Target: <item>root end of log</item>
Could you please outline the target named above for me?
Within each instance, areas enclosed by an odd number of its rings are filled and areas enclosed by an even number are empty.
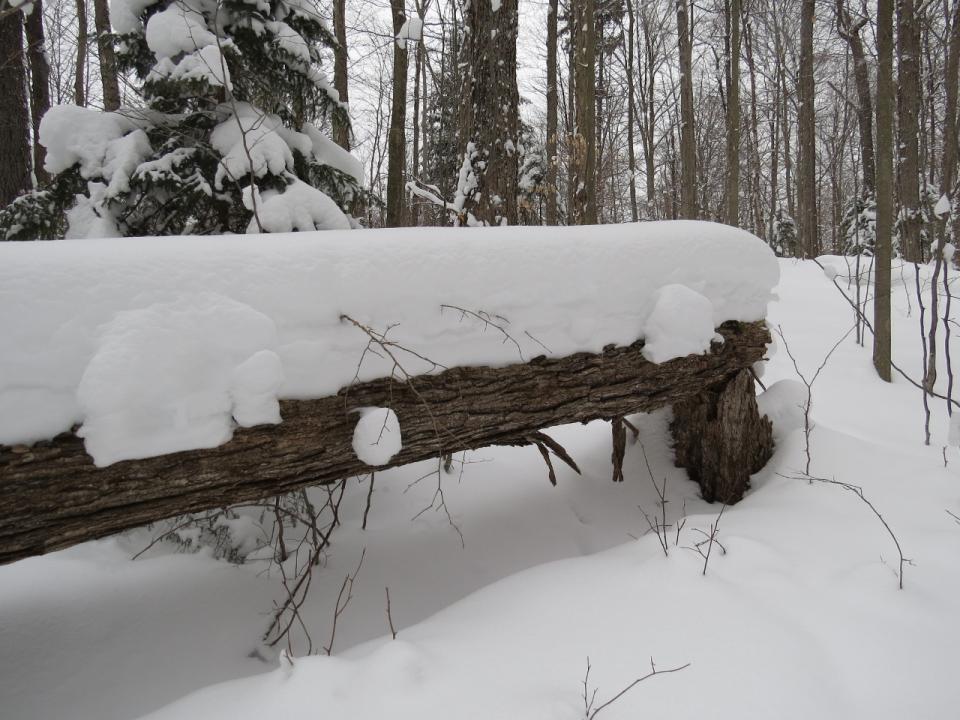
[[[674,419],[671,425],[677,466],[686,468],[691,479],[700,485],[703,497],[707,502],[737,503],[749,487],[750,476],[761,469],[773,454],[772,424],[768,418],[759,414],[753,378],[749,370],[743,369],[724,386],[716,390],[708,390],[674,405]]]

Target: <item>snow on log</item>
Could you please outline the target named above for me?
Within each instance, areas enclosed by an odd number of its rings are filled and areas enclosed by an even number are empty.
[[[762,319],[778,275],[776,260],[761,241],[738,229],[706,223],[681,222],[570,228],[417,229],[212,238],[199,237],[1,244],[0,253],[0,465],[0,562],[40,553],[173,515],[250,500],[370,471],[353,447],[361,407],[391,410],[400,448],[377,449],[372,464],[392,466],[498,443],[538,443],[535,432],[550,425],[618,416],[682,401],[727,383],[762,357],[769,338]],[[722,334],[722,344],[698,330],[672,342],[665,324],[675,295],[678,328],[711,324]],[[655,315],[659,365],[644,356],[645,326]]]

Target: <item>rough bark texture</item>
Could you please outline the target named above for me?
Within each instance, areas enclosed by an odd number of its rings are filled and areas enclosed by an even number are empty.
[[[725,193],[726,197],[726,223],[733,226],[739,226],[740,134],[740,19],[741,12],[740,0],[730,0],[727,10],[729,29],[729,54],[727,80],[728,88],[726,124],[726,154],[727,172]]]
[[[916,21],[914,0],[897,0],[898,31],[897,36],[897,54],[899,69],[897,85],[897,125],[899,141],[897,145],[898,167],[898,192],[901,211],[901,252],[907,261],[922,262],[921,237],[923,220],[921,214],[919,184],[920,171],[919,164],[918,122],[921,80],[920,73],[920,30]]]
[[[800,44],[798,142],[799,159],[798,198],[800,243],[805,257],[816,257],[819,253],[819,243],[816,206],[816,154],[814,79],[813,31],[815,12],[815,0],[802,0],[801,13]]]
[[[558,216],[557,190],[558,186],[557,144],[558,136],[558,88],[557,67],[558,33],[558,0],[550,0],[547,20],[546,57],[546,142],[547,164],[545,183],[546,187],[545,220],[547,225],[558,225]]]
[[[393,41],[393,74],[391,114],[388,145],[387,191],[386,206],[386,227],[402,227],[405,223],[405,195],[404,180],[406,144],[405,139],[408,57],[407,48]],[[391,0],[392,17],[394,34],[398,35],[406,18],[403,0]]]
[[[871,195],[875,192],[876,182],[876,172],[874,152],[873,125],[873,105],[871,89],[870,65],[865,52],[860,32],[870,19],[864,18],[854,22],[847,8],[847,0],[837,0],[836,9],[838,33],[848,44],[854,64],[854,75],[858,104],[857,113],[862,165],[864,195]]]
[[[678,43],[680,57],[681,131],[680,147],[681,167],[681,217],[685,219],[698,219],[697,203],[696,174],[696,142],[694,122],[692,63],[692,45],[690,34],[687,0],[676,0]]]
[[[78,438],[70,433],[31,447],[0,447],[0,563],[50,551],[171,516],[258,499],[371,471],[352,451],[352,435],[357,417],[352,408],[389,405],[398,416],[403,434],[403,450],[390,461],[390,467],[497,444],[537,443],[534,433],[541,428],[572,422],[610,419],[675,403],[684,408],[709,400],[708,389],[719,388],[763,357],[770,336],[763,322],[745,324],[730,322],[718,329],[726,340],[704,355],[687,356],[657,365],[642,358],[643,342],[594,354],[581,353],[558,359],[540,359],[501,368],[456,368],[403,383],[386,379],[359,384],[319,400],[281,402],[282,424],[237,430],[232,441],[216,449],[190,451],[96,468]],[[739,405],[755,407],[743,396],[736,411],[723,410],[722,418],[729,424],[750,413]],[[697,458],[684,456],[687,467],[709,481],[712,469],[697,470]],[[750,435],[730,429],[716,436],[725,444]],[[737,454],[725,445],[721,458]]]
[[[338,93],[340,102],[348,104],[348,85],[347,64],[348,54],[346,34],[345,0],[334,0],[333,7],[333,23],[337,46],[334,50],[334,86]],[[345,150],[350,151],[350,125],[335,115],[332,121],[333,140]]]
[[[466,12],[469,31],[467,46],[469,65],[469,121],[464,124],[465,139],[473,144],[474,153],[472,164],[477,186],[467,199],[465,210],[473,214],[477,220],[489,225],[518,224],[517,191],[518,158],[516,148],[519,137],[519,95],[517,79],[518,0],[503,0],[497,9],[490,2],[472,2]]]
[[[44,167],[46,149],[39,141],[39,123],[50,107],[49,76],[49,67],[46,56],[43,20],[43,8],[41,0],[34,0],[33,10],[26,18],[25,24],[27,43],[27,51],[31,77],[31,100],[30,105],[33,136],[33,162],[34,176],[40,186],[49,180],[49,176]]]
[[[877,14],[877,108],[876,166],[877,176],[874,320],[873,362],[879,376],[887,382],[891,382],[891,266],[893,223],[893,132],[894,128],[893,37],[893,0],[879,0]]]
[[[23,49],[23,13],[13,11],[0,19],[0,119],[0,207],[4,207],[30,186],[29,119]]]
[[[596,224],[598,220],[596,174],[597,161],[596,126],[596,45],[595,0],[573,0],[571,4],[573,15],[573,33],[574,65],[571,71],[574,83],[575,127],[570,153],[572,166],[575,170],[573,188],[572,224]]]
[[[748,487],[750,475],[760,470],[773,453],[772,425],[769,419],[758,414],[753,377],[749,370],[743,369],[723,388],[708,390],[673,406],[674,419],[671,425],[675,446],[676,464],[687,469],[690,478],[700,484],[703,498],[709,502],[735,503],[740,500]]]
[[[76,0],[77,34],[77,52],[74,87],[74,103],[82,107],[86,107],[86,63],[88,36],[88,28],[86,0]]]
[[[94,0],[94,21],[96,30],[103,95],[103,106],[105,111],[114,111],[120,108],[120,92],[119,88],[117,64],[112,40],[108,0]]]

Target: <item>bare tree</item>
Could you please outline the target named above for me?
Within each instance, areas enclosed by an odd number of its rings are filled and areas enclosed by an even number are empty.
[[[595,224],[598,219],[597,207],[596,168],[596,39],[595,6],[594,0],[571,0],[573,17],[572,38],[574,53],[574,66],[571,70],[574,82],[575,126],[571,162],[574,168],[572,217],[575,224]]]
[[[23,14],[17,10],[0,17],[0,97],[4,98],[0,104],[0,207],[7,205],[19,194],[30,187],[29,119],[23,46]]]
[[[388,148],[386,227],[399,227],[405,224],[405,204],[404,175],[406,155],[405,135],[408,64],[407,44],[405,40],[395,40],[393,48],[393,75],[392,98]],[[406,20],[404,0],[391,0],[391,8],[394,34],[398,37]]]
[[[43,24],[43,8],[40,0],[34,0],[33,8],[26,18],[25,24],[27,43],[27,52],[31,78],[30,106],[33,135],[33,160],[34,176],[39,184],[45,183],[50,178],[44,167],[46,150],[39,140],[39,131],[40,121],[50,107],[49,68],[45,52],[45,38]]]
[[[546,53],[546,144],[547,164],[545,181],[546,185],[546,225],[558,225],[557,193],[558,189],[558,146],[557,142],[558,124],[558,82],[557,75],[558,17],[559,11],[558,0],[549,0],[547,24]]]
[[[680,58],[681,130],[680,150],[681,160],[681,217],[688,219],[698,218],[696,177],[696,140],[694,123],[692,63],[692,47],[687,0],[676,0],[678,45]]]
[[[103,105],[105,110],[114,111],[120,108],[120,96],[117,64],[111,36],[111,29],[109,12],[107,0],[93,0],[94,6],[94,19],[97,35],[97,39],[103,96]]]
[[[470,162],[473,181],[464,210],[481,223],[495,225],[517,223],[517,187],[519,111],[519,93],[517,83],[516,47],[518,31],[518,0],[503,0],[498,3],[476,2],[471,4],[467,12],[469,30],[467,51],[469,60],[468,82],[469,100],[464,125],[465,163]]]
[[[727,80],[727,104],[726,127],[727,134],[726,151],[727,174],[726,179],[726,222],[730,225],[739,226],[740,115],[740,27],[741,5],[740,0],[728,0],[726,7],[727,23],[729,27],[728,41],[729,45]]]
[[[348,82],[347,67],[348,51],[346,33],[346,13],[345,0],[333,0],[333,17],[334,33],[337,43],[334,53],[334,86],[339,96],[340,103],[348,104]],[[332,136],[334,141],[348,152],[350,148],[350,127],[340,116],[335,115],[332,120]]]
[[[874,329],[873,362],[879,376],[886,381],[891,381],[891,264],[893,221],[893,98],[894,94],[893,77],[893,0],[878,0],[877,29],[878,60],[877,75],[877,201],[875,287],[874,304]]]
[[[76,0],[77,26],[77,37],[76,60],[74,87],[74,103],[79,106],[86,106],[86,71],[88,35],[88,25],[86,0]]]
[[[920,82],[919,63],[920,57],[920,34],[915,15],[916,0],[897,0],[897,49],[898,71],[897,94],[897,120],[898,192],[900,209],[901,251],[906,260],[922,261],[921,240],[922,218],[920,212],[918,122]]]
[[[808,257],[814,257],[819,254],[819,244],[816,205],[816,169],[813,35],[815,11],[815,0],[802,0],[801,10],[799,92],[799,112],[798,135],[800,161],[798,185],[799,227],[803,252]]]

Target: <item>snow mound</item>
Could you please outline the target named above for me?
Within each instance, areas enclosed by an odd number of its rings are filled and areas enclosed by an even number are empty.
[[[360,416],[353,434],[352,446],[357,458],[369,466],[384,466],[402,449],[402,439],[399,421],[394,411],[388,408],[360,408]]]
[[[788,379],[783,379],[769,386],[757,399],[760,414],[768,417],[773,425],[775,440],[779,443],[792,432],[804,426],[805,408],[808,402],[808,395],[806,387],[799,381]]]
[[[762,320],[780,272],[775,257],[763,242],[739,228],[688,221],[560,228],[419,228],[258,236],[134,238],[0,244],[0,432],[2,445],[37,441],[80,423],[98,461],[207,446],[229,439],[233,417],[242,424],[276,420],[269,398],[313,398],[331,395],[353,382],[389,376],[397,370],[384,354],[364,353],[372,334],[385,333],[406,372],[414,375],[457,366],[502,366],[544,355],[558,357],[632,343],[647,334],[659,358],[678,352],[702,352],[723,320]],[[256,381],[255,398],[230,393],[234,375]],[[671,333],[680,325],[698,328],[682,347]],[[236,368],[261,351],[274,352],[280,363],[261,358],[242,371]]]
[[[276,393],[283,379],[279,359],[270,348],[276,347],[276,330],[271,319],[247,306],[220,295],[207,293],[185,296],[173,302],[152,304],[140,309],[120,311],[102,330],[76,391],[84,420],[79,432],[96,464],[103,466],[121,460],[153,456],[175,451],[216,446],[231,439],[234,414],[241,426],[280,422]]]
[[[656,293],[654,307],[646,323],[644,332],[646,340],[643,350],[644,357],[655,364],[692,354],[701,354],[709,350],[711,342],[717,337],[714,324],[714,309],[710,300],[699,293],[683,285],[671,284],[660,288]]]

